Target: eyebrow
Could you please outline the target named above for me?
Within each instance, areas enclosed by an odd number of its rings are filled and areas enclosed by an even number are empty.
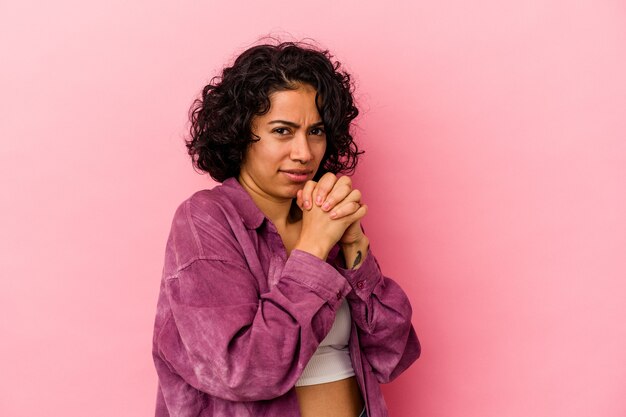
[[[296,128],[300,128],[301,126],[296,123],[288,121],[282,120],[273,120],[267,123],[270,124],[284,124],[291,127]],[[310,126],[310,127],[314,127],[323,126],[324,125],[323,121],[318,121]]]

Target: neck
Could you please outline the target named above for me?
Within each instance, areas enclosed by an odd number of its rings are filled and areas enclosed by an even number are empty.
[[[261,191],[251,180],[240,175],[237,180],[250,196],[255,203],[267,218],[269,218],[278,230],[284,230],[292,224],[302,219],[302,212],[296,203],[295,198],[291,198],[279,199],[269,196]]]

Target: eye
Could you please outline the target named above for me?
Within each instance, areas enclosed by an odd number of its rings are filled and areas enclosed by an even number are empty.
[[[324,128],[316,127],[311,130],[311,133],[312,135],[321,136],[325,134],[325,132]]]
[[[284,127],[278,127],[274,129],[273,128],[272,132],[276,133],[279,135],[285,135],[290,133],[288,129]]]

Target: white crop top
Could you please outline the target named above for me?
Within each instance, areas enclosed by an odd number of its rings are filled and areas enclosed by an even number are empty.
[[[351,330],[351,316],[347,301],[344,299],[336,314],[335,320],[327,336],[323,339],[298,380],[295,385],[298,386],[304,386],[320,384],[344,379],[355,375],[350,358],[348,347],[348,343]]]

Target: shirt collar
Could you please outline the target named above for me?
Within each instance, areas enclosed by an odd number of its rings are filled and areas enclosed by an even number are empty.
[[[229,198],[248,229],[256,229],[261,226],[265,217],[263,213],[254,202],[249,194],[240,184],[235,177],[231,177],[224,180],[222,184]]]

